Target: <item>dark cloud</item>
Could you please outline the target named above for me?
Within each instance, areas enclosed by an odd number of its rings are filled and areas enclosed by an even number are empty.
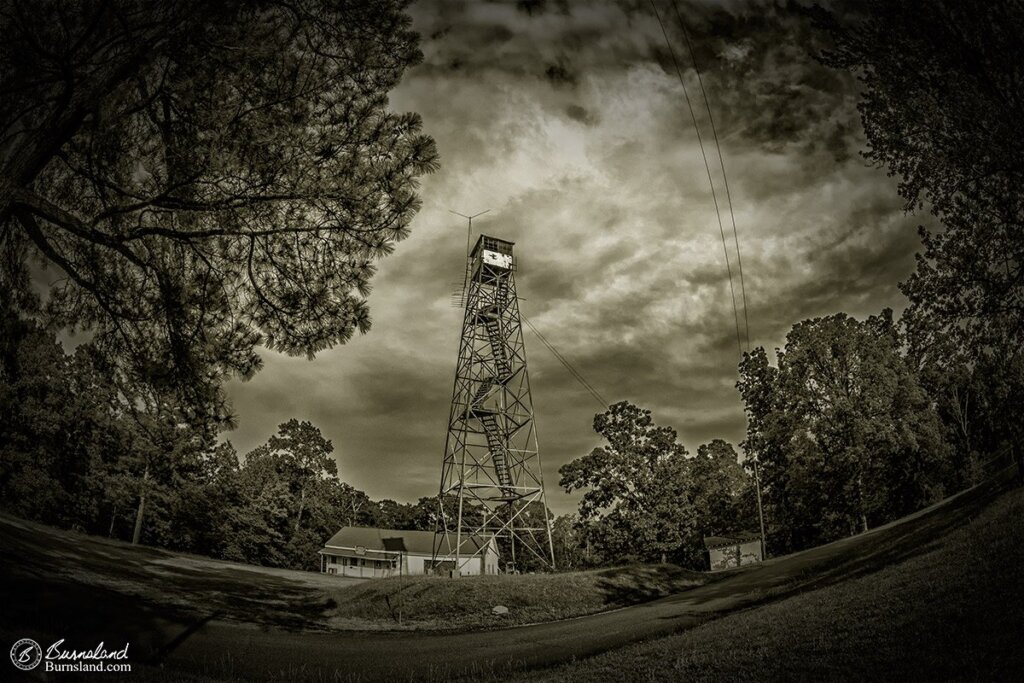
[[[528,13],[513,2],[457,2],[421,2],[411,7],[426,57],[391,95],[393,108],[421,112],[425,128],[437,141],[444,167],[422,183],[423,208],[408,239],[381,263],[370,300],[373,331],[310,362],[266,353],[266,369],[250,382],[230,387],[241,426],[229,436],[243,451],[260,443],[291,416],[314,420],[335,443],[342,476],[374,496],[410,501],[437,491],[461,316],[448,297],[462,277],[467,224],[448,210],[469,214],[491,208],[473,228],[515,240],[522,311],[608,401],[629,400],[652,410],[656,420],[674,426],[691,452],[715,436],[739,443],[745,423],[735,385],[738,358],[732,296],[741,302],[736,248],[727,211],[722,227],[729,235],[724,247],[696,134],[657,22],[645,2],[539,3]],[[904,216],[891,179],[864,164],[855,152],[863,145],[856,109],[856,83],[814,62],[815,40],[803,17],[783,4],[710,1],[680,3],[715,119],[726,164],[741,249],[752,344],[779,347],[791,325],[804,318],[843,310],[860,317],[903,303],[895,284],[912,270],[917,241],[911,217]],[[557,489],[557,467],[599,445],[590,425],[600,407],[529,331],[526,341],[549,502],[558,513],[570,510],[578,499]],[[680,58],[721,202],[726,207],[721,173],[698,82],[676,22],[666,24]],[[724,254],[734,275],[731,291]]]
[[[547,6],[547,0],[516,0],[516,8],[531,16],[535,13],[540,14],[546,10]]]
[[[570,118],[586,125],[592,125],[597,122],[597,118],[592,113],[582,106],[574,104],[570,104],[565,108],[566,115]]]
[[[548,65],[544,72],[545,76],[550,83],[556,87],[575,87],[577,83],[577,76],[571,69],[567,62],[561,61],[558,63]]]

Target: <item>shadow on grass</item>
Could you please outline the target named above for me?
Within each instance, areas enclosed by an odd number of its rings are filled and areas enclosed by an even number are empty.
[[[661,565],[636,565],[609,569],[600,571],[596,586],[604,595],[605,604],[611,607],[634,605],[687,591],[715,580],[717,576],[704,573],[689,571],[673,565],[663,564]]]
[[[322,591],[285,576],[256,572],[202,560],[195,566],[175,564],[178,555],[153,548],[127,546],[74,533],[59,531],[19,521],[0,520],[0,604],[5,605],[2,632],[14,638],[31,635],[53,642],[64,637],[70,645],[92,648],[102,640],[109,645],[130,642],[133,661],[163,657],[212,619],[225,619],[296,631],[326,629],[326,617],[336,603]]]

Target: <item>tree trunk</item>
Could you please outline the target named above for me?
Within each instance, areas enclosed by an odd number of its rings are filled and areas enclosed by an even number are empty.
[[[304,484],[300,491],[300,500],[299,505],[298,512],[295,525],[295,531],[296,535],[300,529],[301,518],[304,510],[305,488]]]
[[[757,506],[761,538],[760,540],[761,558],[762,561],[767,559],[766,546],[766,533],[763,510],[761,482],[759,471],[759,457],[754,457],[754,468]]]
[[[108,533],[108,538],[112,538],[113,536],[114,529],[116,518],[117,513],[117,509],[115,507],[112,511]]]
[[[862,532],[866,532],[869,530],[869,526],[864,508],[864,494],[862,473],[858,473],[857,479],[858,495],[858,503],[860,519],[861,529]]]
[[[143,475],[142,488],[134,528],[132,540],[132,545],[137,545],[140,540],[142,530],[148,484],[149,476],[149,466],[147,465]]]

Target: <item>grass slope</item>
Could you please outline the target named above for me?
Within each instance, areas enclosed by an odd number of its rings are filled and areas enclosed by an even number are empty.
[[[0,514],[0,603],[7,605],[0,637],[28,628],[40,634],[88,632],[109,623],[93,606],[103,605],[102,614],[123,616],[131,630],[142,630],[157,619],[193,623],[198,619],[232,621],[292,630],[321,631],[402,629],[461,630],[498,627],[579,616],[654,599],[706,583],[707,576],[669,565],[632,567],[548,575],[469,577],[457,581],[426,577],[365,581],[305,572],[267,568],[138,546],[57,529]],[[496,604],[509,607],[509,614],[499,617],[490,612]]]
[[[723,617],[674,636],[616,650],[586,660],[533,674],[533,681],[689,681],[844,680],[983,681],[1024,680],[1024,489],[1007,493],[965,525],[929,543],[924,551],[865,575]]]
[[[363,583],[336,594],[337,606],[332,612],[332,623],[368,627],[375,624],[396,625],[401,611],[402,626],[409,628],[444,629],[503,627],[575,617],[656,599],[707,583],[710,575],[687,571],[671,565],[640,565],[610,569],[552,574],[470,577],[454,580],[432,577],[394,578]],[[492,615],[491,608],[497,605],[508,607],[509,613],[502,616]]]

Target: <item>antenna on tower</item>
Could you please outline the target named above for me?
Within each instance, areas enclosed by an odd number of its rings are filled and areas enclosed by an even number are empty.
[[[470,275],[470,268],[469,259],[472,242],[472,220],[491,211],[490,208],[472,215],[466,215],[450,209],[449,213],[468,219],[467,232],[467,244],[465,258],[466,256],[467,264],[464,275],[464,279],[460,289],[452,293],[452,307],[463,308],[465,304],[466,291]]]

